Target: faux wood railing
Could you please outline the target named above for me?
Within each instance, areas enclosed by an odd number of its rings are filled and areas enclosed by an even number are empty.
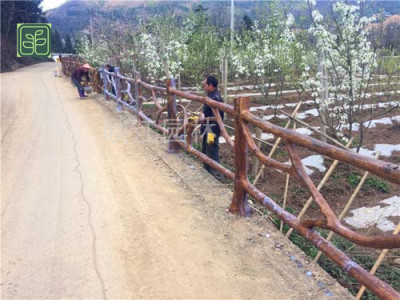
[[[118,105],[118,109],[124,108],[136,114],[140,125],[143,121],[162,133],[168,135],[169,139],[168,150],[173,153],[178,151],[179,147],[197,157],[202,161],[234,181],[234,190],[232,202],[229,209],[231,213],[248,216],[251,211],[247,201],[249,195],[308,240],[342,268],[346,272],[355,278],[363,285],[382,299],[400,299],[400,293],[387,284],[368,272],[318,234],[313,228],[317,227],[328,229],[337,234],[358,245],[378,249],[389,249],[400,248],[400,235],[384,236],[386,235],[367,236],[359,234],[343,225],[307,173],[295,149],[295,144],[304,147],[312,151],[367,171],[400,186],[400,166],[358,154],[351,151],[322,142],[318,140],[272,124],[250,113],[249,109],[250,99],[245,97],[235,99],[234,106],[215,101],[207,97],[196,95],[176,89],[173,79],[166,80],[166,88],[151,85],[142,81],[139,73],[135,73],[135,78],[126,77],[119,74],[119,68],[115,67],[115,73],[107,72],[103,66],[95,72],[94,76],[102,80],[101,88],[105,97],[114,99]],[[301,219],[286,211],[273,200],[258,189],[249,181],[247,173],[249,151],[255,155],[265,166],[285,172],[300,182],[307,188],[320,210],[322,217],[315,219]],[[176,96],[210,106],[216,117],[212,120],[217,122],[221,129],[221,133],[234,153],[235,172],[231,171],[194,148],[192,144],[192,134],[197,125],[211,121],[206,119],[200,119],[195,122],[190,121],[185,107],[176,103]],[[249,130],[249,124],[281,139],[289,155],[291,164],[284,164],[266,155],[257,147]],[[235,137],[233,142],[226,130],[217,110],[221,110],[234,117],[235,129]],[[154,121],[143,112],[143,103],[153,101],[158,109],[157,117]],[[168,123],[166,127],[160,126],[160,117],[165,111],[168,115]],[[167,97],[166,104],[162,106],[156,96]],[[148,90],[148,98],[143,96],[142,89]],[[115,96],[110,90],[110,86],[114,86]],[[70,66],[65,66],[64,70],[70,70]],[[65,60],[63,64],[69,62]]]

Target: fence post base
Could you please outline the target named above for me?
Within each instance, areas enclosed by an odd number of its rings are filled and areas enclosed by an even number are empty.
[[[248,203],[248,199],[247,194],[244,190],[243,188],[239,187],[240,183],[236,179],[235,182],[235,190],[233,194],[233,197],[232,202],[229,208],[229,212],[233,214],[249,217],[251,213],[251,208]]]

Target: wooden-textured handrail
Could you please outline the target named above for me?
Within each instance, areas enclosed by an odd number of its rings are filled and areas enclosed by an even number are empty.
[[[379,160],[363,155],[339,148],[315,139],[290,130],[272,124],[254,115],[247,111],[242,114],[243,119],[249,123],[262,129],[263,131],[288,140],[316,152],[352,165],[368,171],[392,182],[400,185],[400,166],[395,164],[390,163]]]
[[[282,221],[290,226],[302,235],[335,262],[344,270],[382,299],[400,299],[400,294],[388,285],[362,268],[314,231],[312,227],[326,228],[359,245],[375,248],[382,248],[391,249],[400,247],[400,235],[382,236],[363,236],[343,226],[327,202],[306,173],[301,161],[292,145],[299,145],[312,151],[367,171],[396,184],[400,185],[400,166],[369,157],[338,147],[272,124],[249,112],[249,98],[245,97],[235,99],[235,106],[213,100],[208,97],[196,95],[176,89],[172,80],[167,80],[165,88],[149,84],[141,80],[139,72],[133,78],[127,77],[120,74],[106,71],[103,66],[102,70],[104,83],[108,84],[108,75],[116,80],[134,83],[135,98],[130,100],[134,105],[121,101],[122,87],[119,81],[117,85],[116,97],[103,86],[104,94],[113,98],[126,109],[137,115],[139,124],[141,119],[170,138],[169,149],[175,151],[175,145],[179,146],[230,179],[234,180],[235,188],[231,205],[229,210],[233,213],[244,215],[249,215],[249,206],[247,202],[247,194],[251,195],[254,199],[278,216]],[[287,173],[301,182],[309,191],[321,210],[321,218],[301,220],[285,210],[250,183],[247,176],[248,151],[254,154],[262,164]],[[183,98],[210,106],[216,116],[215,120],[222,129],[223,135],[234,152],[235,172],[229,170],[199,151],[193,148],[191,136],[196,127],[206,120],[194,123],[189,122],[186,108],[176,104],[175,96]],[[274,135],[282,139],[290,157],[291,164],[283,163],[266,156],[256,145],[248,127],[249,123],[263,131]],[[235,142],[231,141],[217,110],[221,110],[234,117],[235,121]],[[63,71],[66,75],[83,62],[79,57],[68,57],[62,59]],[[156,120],[151,119],[142,110],[142,103],[154,100],[158,110]],[[159,122],[163,112],[168,112],[169,118],[183,125],[174,125],[176,129],[162,127]],[[156,93],[166,96],[168,100],[166,105],[162,106],[157,102]],[[141,88],[149,90],[152,94],[148,99],[141,95]],[[189,135],[184,141],[180,136],[187,131]],[[181,115],[177,115],[177,107],[181,111]],[[126,89],[131,89],[129,84]]]

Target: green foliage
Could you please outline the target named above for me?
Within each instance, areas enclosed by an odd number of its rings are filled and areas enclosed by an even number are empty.
[[[287,158],[288,156],[288,154],[285,150],[281,148],[277,148],[275,152],[275,156],[279,157],[280,158]]]
[[[52,52],[63,52],[63,47],[62,43],[61,38],[58,31],[56,30],[52,30],[52,40],[51,38],[52,46]]]
[[[12,62],[16,60],[20,63],[27,64],[41,61],[41,59],[27,58],[20,58],[16,57],[16,29],[18,23],[29,23],[46,22],[40,5],[43,0],[37,0],[35,1],[1,1],[1,71],[11,70]]]
[[[183,67],[183,71],[182,75],[188,84],[199,84],[207,74],[214,73],[218,66],[219,54],[222,42],[218,36],[216,28],[206,20],[204,13],[196,13],[194,14],[190,14],[186,21],[190,29],[191,33],[186,42],[188,50],[188,59]]]
[[[241,27],[241,31],[250,31],[252,28],[254,24],[254,23],[251,18],[247,15],[246,14],[243,18]]]
[[[290,237],[290,240],[297,246],[308,256],[312,258],[315,257],[318,252],[318,249],[309,242],[301,235],[296,232],[294,230]],[[277,217],[274,215],[272,215],[272,220],[274,225],[279,229],[280,227],[281,220]],[[289,225],[285,224],[284,224],[282,233],[285,234],[288,232],[291,227]],[[295,215],[295,211],[290,207],[288,205],[285,209],[285,211],[286,211],[294,215]]]
[[[387,183],[375,177],[368,177],[365,183],[368,187],[376,189],[376,190],[384,193],[388,193],[389,191],[389,187]]]
[[[65,38],[65,47],[64,51],[67,53],[75,53],[75,51],[72,44],[71,39],[69,34],[67,34]]]
[[[250,183],[253,183],[255,178],[256,177],[252,175],[248,175],[248,181],[249,179]]]
[[[193,142],[192,144],[193,148],[194,148],[199,151],[201,152],[202,151],[202,147],[201,144],[198,144]]]
[[[389,193],[389,188],[388,184],[384,181],[376,177],[373,176],[366,178],[363,188],[370,188],[374,189],[379,192],[385,193]],[[352,173],[347,179],[347,182],[354,188],[358,185],[361,180],[361,175],[360,175],[356,173]]]
[[[382,51],[382,55],[378,60],[378,64],[377,71],[381,74],[387,74],[389,77],[394,76],[399,72],[400,58],[400,56],[396,56],[392,55],[392,51],[386,50],[387,51]],[[399,52],[400,50],[400,44],[399,46]],[[394,78],[393,81],[397,81]]]
[[[354,174],[349,175],[348,179],[347,177],[347,182],[354,188],[358,185],[361,179],[361,176],[358,174],[352,173]]]

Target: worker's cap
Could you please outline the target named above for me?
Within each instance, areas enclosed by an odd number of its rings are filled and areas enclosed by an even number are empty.
[[[87,63],[86,63],[81,67],[89,69],[94,69]]]

